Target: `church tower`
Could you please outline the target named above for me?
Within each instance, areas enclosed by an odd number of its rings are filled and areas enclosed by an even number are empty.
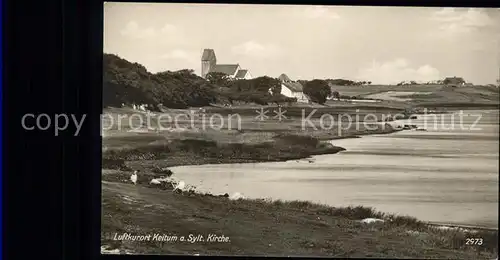
[[[216,57],[215,53],[213,49],[204,49],[201,60],[201,66],[202,64],[201,73],[203,78],[206,78],[206,76],[210,71],[210,69],[214,67],[216,64]]]

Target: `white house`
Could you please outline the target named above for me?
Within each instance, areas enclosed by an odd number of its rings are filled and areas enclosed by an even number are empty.
[[[283,74],[281,74],[278,78],[281,82],[281,94],[288,97],[295,98],[297,99],[297,102],[309,103],[310,101],[309,97],[305,94],[303,92],[303,87],[301,83],[292,81],[287,75]]]
[[[204,49],[201,60],[202,66],[202,77],[205,78],[208,73],[213,72],[219,72],[223,73],[227,75],[232,79],[252,79],[252,76],[248,70],[241,68],[239,64],[217,64],[217,61],[214,49]]]

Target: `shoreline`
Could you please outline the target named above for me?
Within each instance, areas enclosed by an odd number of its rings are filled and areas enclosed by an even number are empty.
[[[210,255],[224,254],[237,255],[243,254],[256,256],[263,255],[283,256],[300,253],[305,256],[366,257],[370,256],[391,257],[474,259],[495,258],[498,231],[482,230],[449,227],[445,225],[433,226],[412,217],[383,213],[372,208],[360,206],[350,207],[336,207],[305,201],[290,201],[242,198],[233,200],[227,196],[190,191],[168,192],[176,184],[168,182],[163,185],[142,184],[137,186],[127,183],[103,181],[103,209],[105,213],[102,220],[101,245],[103,249],[117,253],[130,252],[144,254],[171,254],[177,252]],[[134,235],[145,235],[159,233],[175,236],[192,234],[196,236],[208,234],[223,235],[230,238],[231,242],[222,244],[212,243],[176,243],[174,247],[159,243],[112,240],[112,233],[130,233]],[[482,237],[485,246],[465,245],[466,237]],[[381,219],[375,223],[363,224],[363,220],[371,218]],[[373,249],[372,243],[379,245]],[[399,244],[395,249],[394,243]],[[128,212],[125,216],[122,212]]]
[[[279,151],[273,154],[273,147],[267,147],[271,149],[264,152],[267,153],[267,159],[265,154],[260,157],[253,157],[249,158],[241,157],[231,157],[233,156],[219,158],[199,156],[182,153],[174,154],[168,159],[176,158],[176,154],[179,158],[166,162],[159,158],[154,159],[160,167],[171,167],[195,165],[228,164],[276,162],[281,162],[285,161],[306,159],[316,155],[336,154],[347,149],[339,146],[332,145],[329,141],[347,139],[363,138],[362,136],[370,135],[389,134],[408,130],[393,129],[392,127],[388,130],[370,130],[342,136],[332,136],[327,133],[309,134],[284,134],[287,135],[294,136],[300,138],[308,138],[315,139],[319,142],[312,147],[306,147],[306,151],[290,152],[286,155],[284,151]],[[124,158],[120,158],[125,166],[124,169],[129,167],[128,165],[139,167],[141,166],[139,164],[145,161],[144,159],[134,160],[128,160]],[[252,144],[241,143],[242,146],[251,146]],[[108,164],[104,157],[103,166]],[[107,168],[103,167],[103,169],[116,169],[116,167]],[[114,152],[111,150],[106,152],[107,154]],[[287,144],[290,145],[298,145],[296,144]],[[218,149],[224,149],[222,147]]]
[[[283,162],[295,160],[302,160],[307,159],[313,156],[322,155],[331,155],[339,153],[343,151],[348,151],[344,147],[338,146],[333,146],[340,149],[337,151],[330,151],[322,153],[314,153],[307,157],[297,157],[281,158],[274,160],[253,160],[255,161],[249,160],[239,160],[224,162],[209,163],[195,164],[191,163],[183,164],[177,164],[179,165],[174,164],[168,167],[196,166],[213,165],[218,165],[241,164],[266,163],[279,162]],[[330,141],[348,139],[361,139],[363,136],[391,134],[406,130],[395,130],[391,132],[377,133],[366,133],[349,136],[332,138],[333,139],[323,139],[319,138],[319,140],[326,142]]]
[[[253,161],[242,161],[224,162],[214,163],[192,164],[188,164],[174,165],[170,168],[175,172],[175,167],[203,166],[220,165],[247,164],[271,163],[276,162],[283,162],[297,160],[302,160],[307,159],[313,156],[329,154],[336,154],[343,151],[348,151],[344,147],[336,146],[342,149],[344,149],[337,152],[330,153],[326,153],[314,154],[309,157],[305,158],[295,158],[279,160]],[[457,229],[473,230],[477,231],[478,230],[485,231],[498,232],[498,226],[492,226],[478,225],[471,223],[449,223],[430,221],[421,221],[430,226],[440,227],[459,228]],[[339,137],[330,140],[354,139],[361,138],[364,136],[392,134],[397,132],[406,131],[410,130],[393,130],[392,132],[382,133],[365,133],[356,135]],[[217,194],[213,193],[212,195],[217,196],[221,196],[222,194]],[[316,203],[312,201],[303,200],[312,203]],[[264,198],[256,198],[259,199],[266,199]],[[335,207],[333,204],[331,207]]]
[[[220,195],[208,194],[194,191],[170,192],[175,184],[171,182],[158,185],[149,184],[151,179],[161,177],[164,173],[155,173],[153,169],[196,165],[275,162],[302,159],[321,154],[334,154],[347,149],[331,145],[324,145],[330,140],[361,138],[366,135],[389,134],[405,130],[392,129],[391,131],[364,131],[342,136],[332,136],[326,133],[313,133],[313,136],[282,133],[273,136],[270,142],[234,144],[192,139],[180,140],[170,140],[156,144],[116,151],[117,159],[122,159],[127,168],[145,170],[139,177],[137,186],[130,183],[128,169],[102,170],[102,206],[103,210],[101,236],[102,250],[115,253],[162,254],[184,253],[206,255],[248,255],[285,256],[289,255],[351,257],[390,257],[477,259],[494,259],[497,253],[498,230],[476,230],[454,224],[437,224],[421,221],[409,216],[401,216],[379,212],[365,206],[347,207],[337,207],[305,201],[289,201],[245,198],[233,200],[228,194]],[[207,234],[224,235],[232,240],[228,243],[181,243],[171,244],[147,242],[117,241],[109,237],[114,233],[128,233],[136,235],[144,235],[157,233],[202,235]],[[465,245],[466,237],[483,237],[485,246]],[[381,218],[383,223],[363,224],[359,221],[368,218]],[[113,154],[112,150],[103,152],[103,156]]]

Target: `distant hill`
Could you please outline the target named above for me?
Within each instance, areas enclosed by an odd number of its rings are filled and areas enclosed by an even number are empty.
[[[374,85],[352,86],[345,86],[335,85],[331,87],[342,95],[364,98],[368,98],[384,100],[388,100],[394,102],[404,102],[410,105],[424,105],[424,104],[440,106],[441,105],[448,106],[455,103],[461,106],[472,105],[498,105],[500,96],[498,88],[493,86],[453,86],[437,84],[417,84],[415,85],[404,85],[400,86],[394,85]]]

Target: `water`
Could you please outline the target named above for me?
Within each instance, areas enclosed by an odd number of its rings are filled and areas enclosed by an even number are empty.
[[[266,163],[183,166],[174,168],[175,176],[197,187],[201,190],[216,193],[230,193],[239,192],[250,198],[268,198],[290,200],[307,200],[336,206],[361,205],[374,207],[380,211],[412,216],[427,221],[498,227],[498,162],[499,158],[498,137],[498,111],[469,111],[464,113],[463,129],[459,128],[458,114],[439,115],[435,128],[432,122],[432,116],[427,116],[427,123],[421,118],[412,122],[420,127],[426,126],[428,132],[405,131],[387,135],[373,135],[355,139],[333,140],[333,144],[346,148],[347,151],[332,155],[315,156],[315,162],[295,161]],[[455,129],[451,129],[450,124],[453,116],[455,120]],[[471,128],[478,117],[482,117],[472,130]]]

